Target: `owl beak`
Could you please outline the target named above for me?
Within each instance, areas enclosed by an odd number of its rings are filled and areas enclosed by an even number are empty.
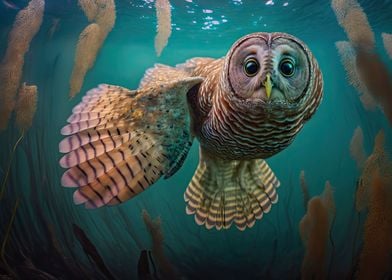
[[[263,83],[264,86],[266,91],[267,100],[271,99],[270,98],[273,85],[270,77],[270,74],[267,74],[266,77],[265,81]]]

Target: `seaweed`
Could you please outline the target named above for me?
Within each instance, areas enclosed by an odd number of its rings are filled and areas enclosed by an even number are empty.
[[[356,210],[356,202],[357,196],[355,196],[354,199],[353,212],[355,216],[356,214],[357,220],[357,221],[354,232],[354,235],[352,239],[352,244],[351,263],[351,267],[353,267],[355,266],[357,262],[356,258],[357,254],[356,250],[357,246],[357,240],[359,237],[361,221],[361,212]],[[356,187],[355,192],[357,192],[359,185],[359,179],[356,183]],[[355,270],[354,269],[351,273],[353,277],[354,274]]]
[[[364,148],[363,139],[363,133],[362,129],[359,125],[355,130],[350,143],[350,152],[352,157],[356,162],[357,166],[359,170],[362,170],[366,160],[366,153]]]
[[[330,219],[330,225],[328,235],[329,240],[331,247],[328,269],[327,279],[331,279],[330,278],[332,267],[333,259],[335,252],[335,243],[333,239],[333,229],[335,224],[336,218],[336,211],[335,204],[333,196],[332,187],[329,182],[330,181],[327,181],[325,187],[325,192],[324,190],[323,196],[325,203],[329,211]]]
[[[350,42],[344,41],[339,41],[335,43],[335,44],[341,58],[341,62],[343,65],[347,75],[347,80],[357,91],[359,95],[359,98],[362,104],[365,109],[373,111],[377,108],[377,103],[364,82],[361,78],[357,65],[357,59],[355,50],[352,46]]]
[[[357,49],[357,65],[361,77],[374,97],[383,109],[385,115],[389,121],[392,126],[392,79],[387,67],[382,61],[378,54],[374,53],[370,53],[365,49]]]
[[[52,21],[52,23],[50,27],[47,32],[48,41],[49,40],[51,40],[54,34],[55,34],[59,27],[60,19],[61,18],[53,18]]]
[[[12,150],[6,173],[3,180],[0,190],[0,200],[3,198],[6,188],[8,178],[11,166],[17,147],[24,137],[26,131],[31,127],[36,110],[37,98],[37,88],[35,85],[31,86],[27,86],[25,82],[21,87],[19,91],[18,100],[16,104],[16,123],[21,132],[20,136],[16,142]]]
[[[303,202],[305,211],[307,211],[308,201],[309,203],[310,198],[309,189],[306,180],[305,175],[305,171],[303,170],[301,170],[300,175],[300,183],[301,189],[303,196]]]
[[[371,188],[371,192],[369,204],[369,212],[365,222],[364,241],[363,247],[359,259],[357,274],[357,279],[384,279],[391,271],[390,257],[392,252],[392,206],[392,187],[391,189],[392,182],[391,177],[381,177],[379,171],[375,170],[376,174],[373,178]]]
[[[17,147],[22,140],[24,136],[24,132],[22,132],[22,133],[14,145],[13,150],[12,148],[11,154],[6,171],[1,185],[0,192],[0,201],[2,200],[4,196],[6,191],[8,178],[10,173],[11,166],[14,158]]]
[[[332,224],[334,220],[335,212],[335,206],[331,186],[327,180],[322,196],[316,196],[309,200],[307,212],[300,222],[299,229],[301,237],[306,249],[302,265],[301,276],[302,279],[326,279],[327,275],[329,275],[329,267],[327,268],[328,242],[332,241],[331,232]]]
[[[155,2],[157,21],[157,33],[155,39],[155,47],[156,53],[158,57],[160,56],[163,50],[168,43],[169,38],[171,34],[171,9],[169,0],[156,0]]]
[[[22,76],[24,63],[24,57],[28,50],[29,50],[31,41],[39,30],[42,23],[45,3],[43,0],[32,0],[25,9],[21,10],[17,15],[8,39],[8,44],[6,52],[0,66],[0,83],[2,86],[2,91],[0,94],[0,131],[6,129],[12,112],[15,106],[15,100]]]
[[[139,258],[138,265],[138,276],[139,280],[147,280],[151,277],[150,275],[150,271],[148,258],[148,254],[147,250],[142,250]]]
[[[98,3],[97,4],[95,0],[78,0],[78,4],[81,8],[85,14],[89,22],[92,22],[97,16],[99,10]]]
[[[79,4],[85,12],[86,15],[90,21],[95,21],[87,26],[82,32],[79,37],[74,62],[74,66],[71,74],[69,95],[72,99],[80,91],[87,73],[93,66],[97,56],[107,36],[114,26],[116,17],[115,6],[115,2],[112,0],[94,0],[96,1],[80,0]]]
[[[137,268],[138,276],[139,280],[144,280],[159,279],[153,259],[151,255],[151,251],[147,250],[142,250],[138,261],[138,270]],[[150,262],[152,267],[151,269],[150,267]]]
[[[13,208],[11,217],[5,232],[3,240],[1,244],[0,255],[1,262],[8,274],[14,277],[16,276],[15,272],[12,270],[7,261],[5,255],[6,246],[9,239],[16,215],[17,210],[19,206],[20,200],[18,197]]]
[[[356,195],[356,208],[359,213],[367,208],[368,212],[364,227],[363,246],[355,269],[356,273],[355,275],[357,279],[368,279],[373,276],[376,279],[382,279],[391,272],[390,256],[392,252],[392,188],[392,163],[384,148],[385,136],[382,130],[376,135],[374,142],[374,148],[372,154],[367,158],[361,175],[360,182]]]
[[[359,3],[355,0],[332,0],[332,7],[336,15],[338,22],[342,27],[346,33],[349,40],[350,44],[343,45],[339,42],[337,45],[342,58],[343,64],[350,77],[350,71],[354,71],[357,75],[356,79],[365,86],[369,93],[382,108],[385,115],[392,126],[392,94],[392,80],[388,69],[376,52],[375,47],[375,35],[369,23],[366,15]],[[353,70],[349,70],[347,63],[351,63]],[[350,58],[346,59],[345,57],[347,53],[351,53]],[[351,43],[352,48],[348,47]]]
[[[111,272],[110,271],[105,264],[103,259],[100,255],[97,249],[93,243],[91,241],[86,234],[80,227],[75,224],[72,224],[73,228],[73,231],[75,236],[81,245],[85,253],[88,257],[90,261],[92,261],[105,276],[109,279],[115,279]]]
[[[160,218],[155,219],[157,220],[152,220],[150,216],[146,210],[143,210],[142,215],[144,222],[151,237],[152,243],[152,253],[157,261],[157,263],[163,278],[166,279],[179,279],[178,273],[173,266],[166,257],[164,252],[163,243],[164,237],[163,239],[163,234],[161,228],[161,222]]]
[[[384,47],[390,59],[392,59],[392,34],[384,33],[381,34],[383,41]]]

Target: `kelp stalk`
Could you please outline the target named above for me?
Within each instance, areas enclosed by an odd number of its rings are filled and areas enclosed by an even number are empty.
[[[107,36],[114,26],[116,17],[115,4],[113,0],[95,0],[95,1],[79,2],[91,22],[93,18],[95,22],[88,25],[80,34],[76,50],[74,66],[72,72],[70,82],[70,97],[73,98],[81,90],[86,74],[94,65],[96,58]]]
[[[168,43],[168,41],[172,31],[171,28],[171,9],[170,4],[168,0],[156,0],[155,2],[157,21],[157,33],[155,39],[155,48],[157,56],[159,57],[164,49]]]
[[[300,234],[305,248],[305,254],[302,265],[301,274],[301,279],[326,279],[327,273],[326,268],[327,264],[328,244],[328,240],[331,239],[330,234],[331,227],[335,214],[335,206],[332,191],[329,182],[327,182],[322,196],[316,196],[309,200],[307,212],[300,222],[299,227]]]
[[[392,34],[384,33],[382,33],[383,44],[386,51],[389,56],[390,59],[392,59]]]
[[[158,266],[161,272],[164,279],[177,279],[179,278],[174,268],[165,255],[164,250],[163,243],[164,237],[161,228],[161,222],[160,218],[155,219],[157,220],[152,220],[150,216],[145,209],[142,213],[143,219],[149,233],[150,233],[152,242],[152,255],[156,258]]]
[[[359,170],[362,170],[366,160],[366,153],[364,149],[363,137],[363,133],[362,129],[359,125],[355,130],[350,143],[350,153],[352,157],[356,162]]]
[[[37,88],[35,85],[27,86],[25,82],[21,87],[19,91],[18,98],[16,105],[16,123],[21,132],[20,136],[13,147],[8,165],[0,190],[0,200],[2,199],[5,193],[8,178],[13,159],[18,145],[22,141],[26,131],[31,127],[36,110],[37,104]]]
[[[5,232],[3,241],[2,241],[0,253],[0,258],[2,263],[7,271],[11,276],[15,277],[15,274],[8,264],[8,263],[5,257],[5,252],[8,240],[9,239],[16,215],[18,207],[19,207],[20,200],[18,197],[13,208],[11,217]]]
[[[2,86],[2,90],[0,94],[0,130],[4,130],[7,128],[10,117],[15,105],[15,99],[22,75],[25,55],[29,49],[31,41],[39,30],[42,23],[45,3],[43,0],[32,0],[25,9],[21,10],[17,15],[14,23],[9,35],[7,48],[3,59],[0,66],[0,83]]]

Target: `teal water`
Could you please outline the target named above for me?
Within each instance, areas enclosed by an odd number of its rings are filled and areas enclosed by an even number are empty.
[[[38,86],[38,105],[33,124],[16,150],[8,178],[6,195],[0,202],[0,241],[4,240],[6,231],[16,199],[20,201],[5,250],[5,258],[14,272],[24,279],[45,279],[40,270],[56,278],[104,278],[105,276],[87,256],[74,234],[72,225],[77,224],[94,244],[111,274],[120,279],[137,279],[137,266],[141,250],[152,248],[152,242],[141,216],[142,209],[146,209],[153,218],[160,216],[166,255],[183,279],[299,279],[304,248],[299,235],[298,224],[305,213],[299,179],[300,171],[304,169],[311,197],[322,193],[326,180],[330,181],[333,188],[336,207],[336,220],[332,229],[334,248],[328,255],[329,279],[342,279],[350,276],[361,247],[364,215],[358,220],[354,207],[356,185],[360,172],[350,154],[349,145],[355,128],[359,125],[363,128],[365,149],[368,154],[373,150],[374,137],[381,128],[385,132],[387,152],[392,150],[392,129],[381,110],[369,111],[364,109],[354,88],[349,85],[335,45],[336,41],[347,40],[346,34],[338,24],[329,1],[292,0],[256,1],[237,0],[215,1],[172,1],[172,33],[167,46],[159,58],[155,55],[154,43],[156,20],[154,5],[151,1],[116,1],[117,18],[115,26],[108,36],[92,68],[86,76],[81,93],[70,101],[68,96],[70,79],[78,36],[88,22],[75,1],[47,0],[43,23],[25,58],[23,81]],[[58,163],[61,155],[58,151],[58,144],[62,139],[60,132],[73,108],[81,99],[86,91],[100,83],[116,84],[135,90],[145,70],[155,63],[174,65],[194,56],[209,56],[218,58],[224,56],[234,41],[246,34],[259,31],[268,32],[278,31],[293,34],[305,42],[317,58],[324,77],[324,98],[317,112],[287,149],[269,159],[269,164],[282,183],[278,190],[279,202],[252,228],[242,232],[233,227],[225,231],[208,230],[195,224],[193,216],[186,215],[183,194],[198,163],[198,143],[195,142],[182,168],[171,178],[159,181],[153,186],[130,201],[115,207],[87,210],[72,203],[72,190],[61,187],[60,180],[63,170]],[[376,36],[377,52],[391,72],[392,64],[382,45],[381,32],[392,33],[392,0],[360,1]],[[20,8],[26,7],[28,1],[4,1],[0,2],[0,57],[5,53],[7,38],[18,9],[6,7],[5,3],[11,3]],[[13,146],[19,137],[19,131],[11,121],[8,129],[0,133],[0,177],[3,181]],[[49,32],[54,19],[59,19],[57,28],[51,37]],[[0,266],[0,277],[6,271]],[[34,268],[25,264],[30,260]]]

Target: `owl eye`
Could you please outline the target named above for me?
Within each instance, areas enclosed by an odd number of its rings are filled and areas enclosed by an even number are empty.
[[[283,59],[280,63],[279,67],[279,71],[285,76],[287,77],[291,77],[294,73],[295,69],[294,62],[292,60],[288,59]]]
[[[250,77],[255,76],[259,70],[260,66],[257,60],[253,58],[249,58],[251,59],[247,59],[244,64],[244,70],[246,75]]]

